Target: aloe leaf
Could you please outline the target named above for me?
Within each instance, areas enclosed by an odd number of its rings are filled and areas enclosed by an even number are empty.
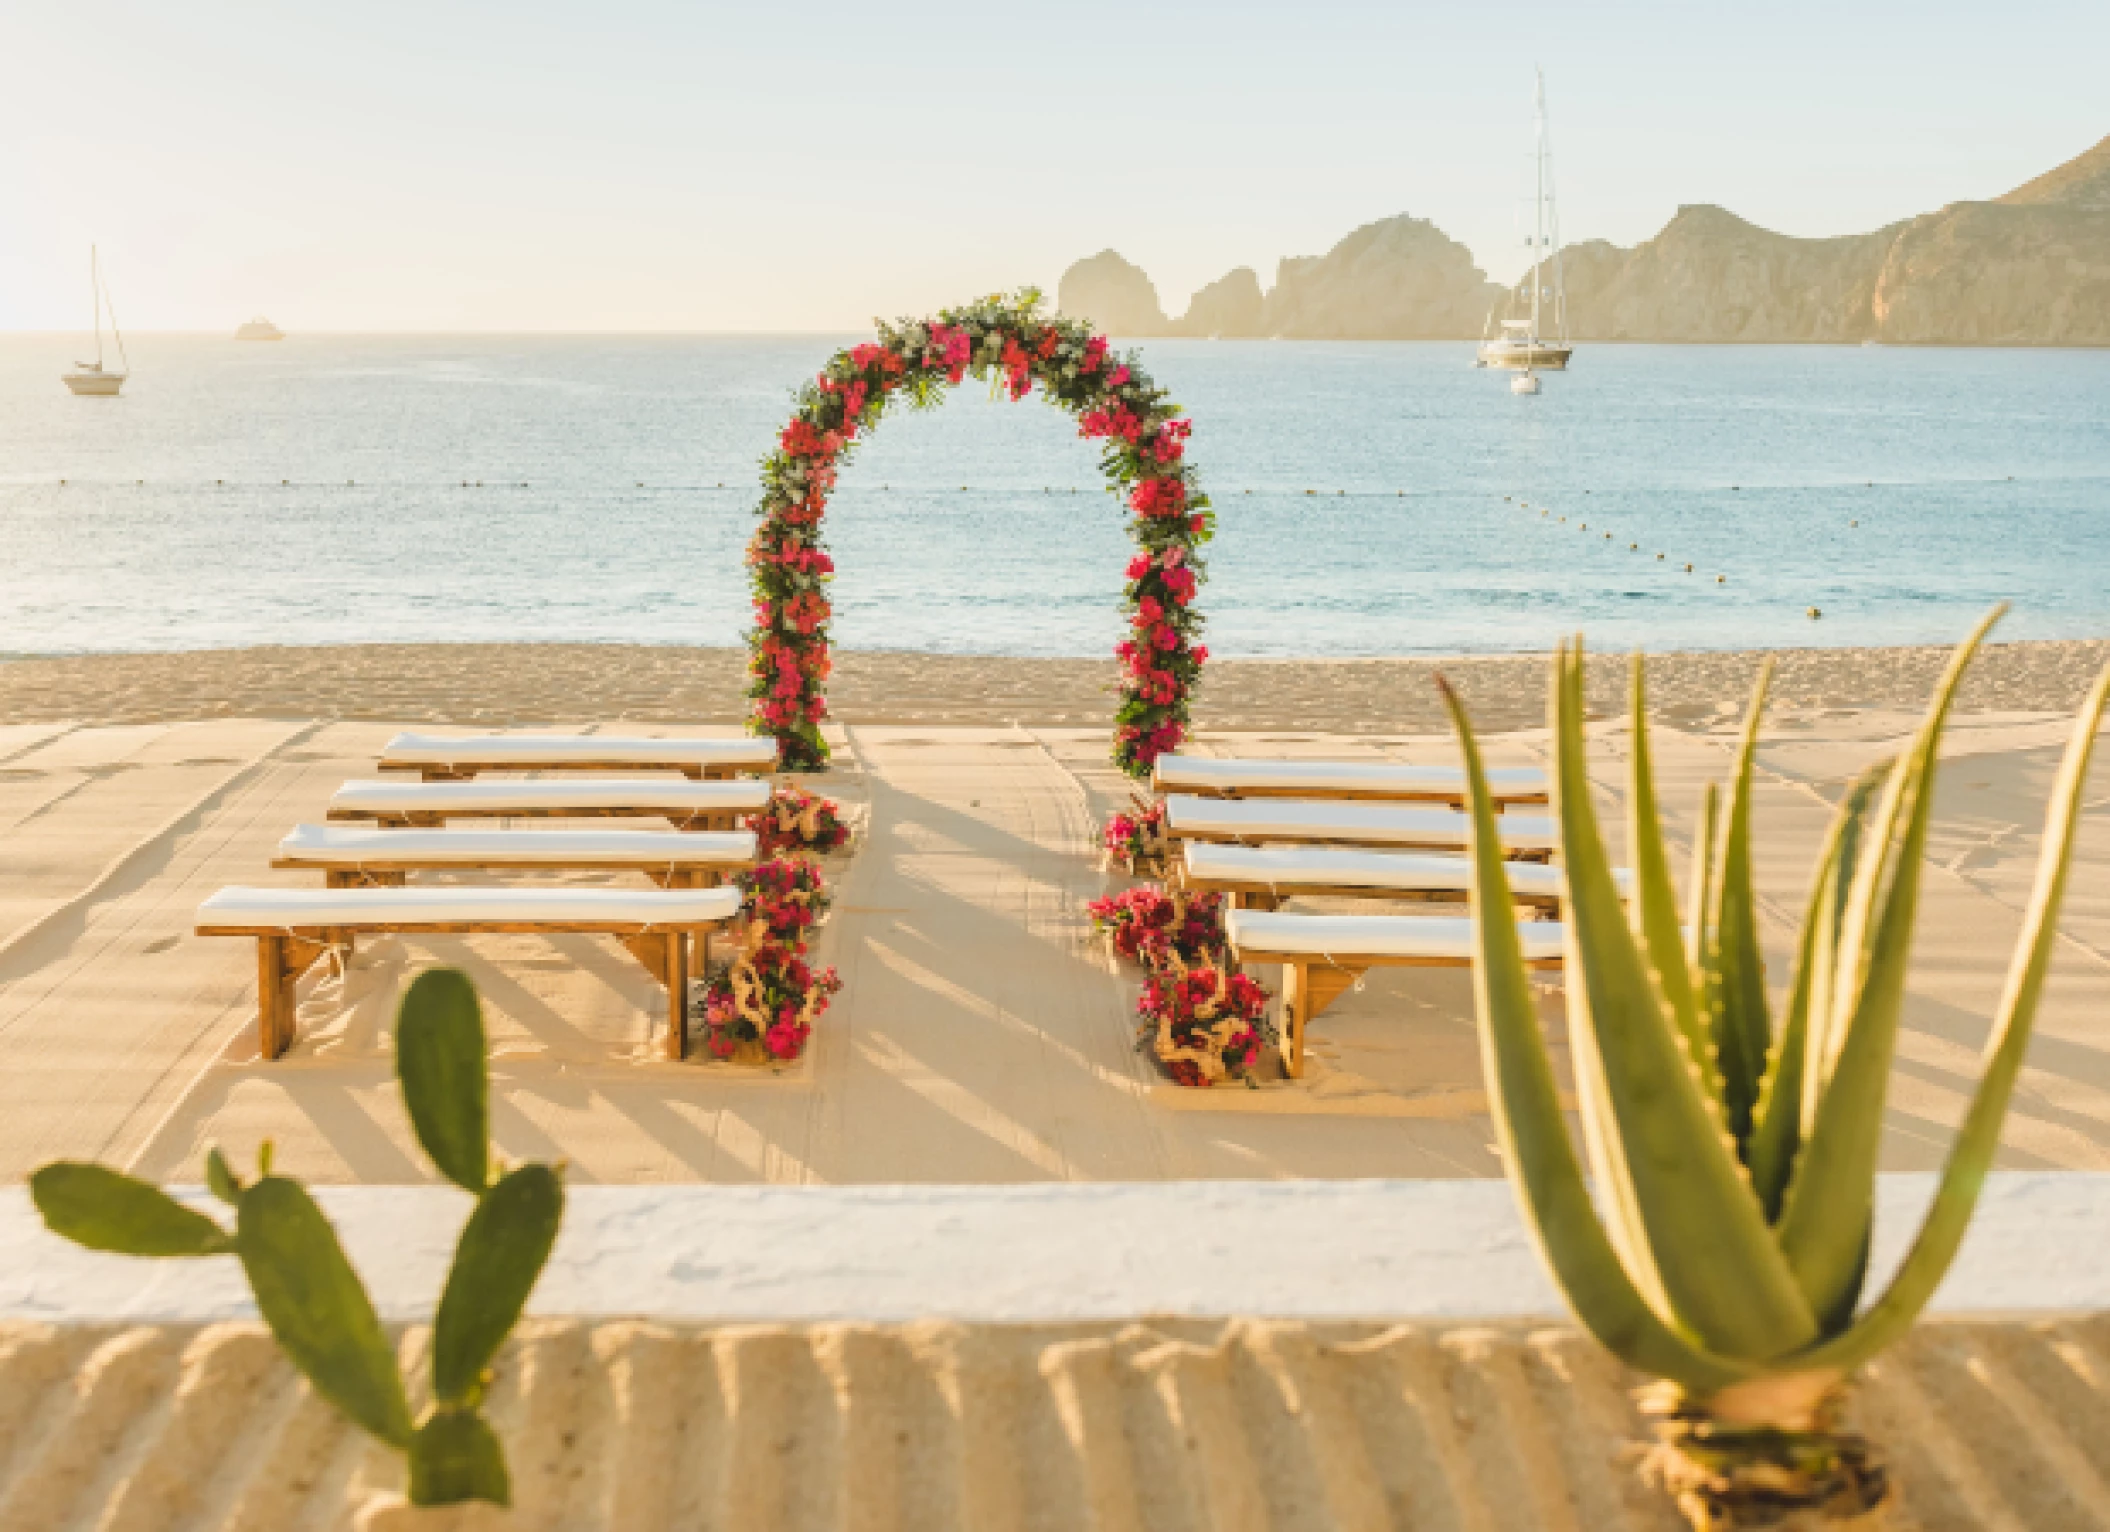
[[[1846,886],[1851,880],[1858,826],[1880,777],[1870,773],[1851,786],[1828,828],[1808,901],[1782,1026],[1762,1086],[1746,1158],[1752,1181],[1769,1221],[1777,1221],[1802,1138],[1806,1100],[1813,1106],[1817,1096],[1804,1087],[1817,1071],[1811,1059],[1825,1048],[1830,987],[1826,980],[1836,966],[1836,937]]]
[[[51,1232],[92,1250],[146,1257],[195,1257],[232,1253],[234,1241],[216,1221],[177,1202],[158,1187],[92,1162],[57,1161],[42,1166],[30,1176],[31,1197]]]
[[[408,1114],[422,1146],[444,1175],[473,1194],[481,1194],[489,1184],[488,1086],[485,1035],[476,990],[460,970],[441,968],[422,973],[403,996],[396,1027],[397,1070]]]
[[[417,1430],[408,1447],[409,1499],[414,1506],[441,1506],[480,1500],[503,1506],[510,1506],[510,1481],[502,1449],[487,1421],[473,1411],[442,1408],[434,1412]]]
[[[1638,652],[1632,658],[1630,675],[1631,745],[1629,800],[1629,848],[1635,887],[1630,912],[1664,1005],[1686,1042],[1690,1058],[1708,1094],[1719,1099],[1720,1087],[1710,1039],[1704,1031],[1692,980],[1692,969],[1685,946],[1656,797],[1647,715],[1643,657]]]
[[[1713,888],[1709,943],[1703,948],[1712,974],[1707,991],[1721,1077],[1721,1098],[1730,1130],[1745,1157],[1771,1039],[1750,849],[1754,757],[1773,665],[1769,659],[1761,668],[1738,747],[1721,834],[1719,873]]]
[[[480,1198],[459,1239],[435,1320],[433,1363],[435,1395],[444,1406],[480,1403],[485,1372],[521,1313],[551,1251],[562,1215],[564,1189],[556,1172],[548,1166],[532,1162],[510,1172]]]
[[[1966,667],[2001,610],[1997,607],[1955,652],[1911,750],[1893,767],[1843,927],[1837,982],[1851,987],[1834,1001],[1835,1010],[1848,1008],[1838,1052],[1791,1182],[1779,1224],[1780,1246],[1827,1335],[1848,1322],[1858,1301],[1863,1262],[1873,1219],[1873,1190],[1889,1077],[1902,1008],[1925,845],[1931,819],[1933,779],[1940,736]]]
[[[305,1189],[292,1180],[266,1175],[243,1192],[238,1221],[238,1251],[259,1309],[283,1350],[320,1394],[371,1435],[399,1449],[408,1446],[412,1433],[411,1418],[391,1350],[362,1284],[349,1263],[330,1223]]]
[[[1615,1128],[1616,1173],[1630,1177],[1651,1254],[1676,1317],[1712,1352],[1757,1361],[1798,1349],[1816,1338],[1816,1323],[1781,1255],[1711,1102],[1687,1065],[1684,1046],[1657,1004],[1615,886],[1589,796],[1581,695],[1582,656],[1579,645],[1566,656],[1572,683],[1563,691],[1556,726],[1556,803],[1567,882],[1566,939],[1571,1047],[1596,1051]]]
[[[1515,925],[1495,814],[1480,754],[1462,702],[1438,679],[1465,758],[1473,822],[1471,903],[1478,951],[1473,973],[1479,1036],[1492,1113],[1508,1176],[1543,1257],[1579,1320],[1601,1344],[1629,1365],[1699,1392],[1711,1392],[1749,1376],[1749,1367],[1711,1355],[1671,1327],[1644,1298],[1606,1235],[1566,1127]]]
[[[2057,924],[2082,811],[2090,759],[2110,695],[2110,668],[2104,669],[2084,701],[2053,788],[2033,893],[1986,1048],[1986,1068],[1944,1167],[1929,1213],[1883,1296],[1841,1334],[1811,1352],[1811,1365],[1851,1370],[1906,1333],[1944,1278],[1968,1228],[1981,1187],[1994,1159],[2012,1091],[2026,1055],[2038,1002],[2058,939]]]
[[[1692,873],[1688,891],[1688,909],[1685,935],[1689,965],[1693,969],[1696,998],[1704,1015],[1708,1012],[1708,1002],[1700,986],[1704,955],[1708,949],[1709,922],[1714,909],[1713,893],[1719,821],[1719,799],[1717,785],[1709,781],[1703,786],[1699,819],[1693,849]]]

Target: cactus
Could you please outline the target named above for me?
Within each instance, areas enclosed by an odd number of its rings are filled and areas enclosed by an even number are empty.
[[[1660,1439],[1646,1467],[1698,1528],[1759,1525],[1795,1509],[1847,1516],[1882,1503],[1888,1480],[1870,1446],[1838,1426],[1845,1386],[1853,1371],[1907,1331],[1949,1268],[1993,1159],[2051,955],[2095,732],[2110,694],[2108,669],[2085,699],[2052,794],[2033,897],[1986,1049],[1984,1071],[1917,1237],[1883,1295],[1862,1308],[1887,1081],[1900,1021],[1940,734],[1964,670],[1999,610],[1958,649],[1909,750],[1846,792],[1819,859],[1777,1030],[1760,964],[1751,857],[1751,770],[1767,679],[1761,677],[1720,814],[1709,799],[1683,931],[1656,811],[1640,657],[1633,664],[1629,822],[1636,894],[1629,908],[1616,891],[1585,778],[1582,646],[1555,657],[1550,705],[1565,886],[1567,1003],[1584,1150],[1580,1158],[1567,1132],[1516,937],[1490,797],[1470,725],[1456,695],[1444,691],[1465,754],[1472,793],[1477,1022],[1495,1122],[1518,1201],[1555,1278],[1584,1327],[1627,1364],[1661,1381],[1644,1393]]]
[[[562,1215],[563,1193],[559,1169],[533,1162],[494,1176],[489,1146],[485,1037],[476,991],[459,971],[440,969],[421,974],[404,995],[396,1026],[397,1074],[417,1138],[441,1173],[475,1198],[435,1314],[432,1353],[433,1405],[415,1425],[395,1358],[369,1297],[319,1206],[300,1183],[271,1172],[271,1144],[261,1146],[257,1179],[245,1184],[216,1147],[206,1157],[207,1186],[236,1212],[233,1231],[152,1185],[97,1164],[59,1161],[42,1167],[30,1178],[33,1198],[51,1231],[94,1250],[153,1257],[238,1256],[260,1312],[286,1355],[320,1393],[364,1431],[408,1456],[410,1502],[439,1506],[473,1500],[510,1504],[510,1484],[501,1445],[480,1412],[494,1357],[520,1316],[553,1246]]]

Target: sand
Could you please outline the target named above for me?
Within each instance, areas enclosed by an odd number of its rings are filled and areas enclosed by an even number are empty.
[[[702,1527],[802,1532],[1211,1532],[1678,1532],[1668,1499],[1639,1487],[1627,1458],[1646,1430],[1620,1368],[1567,1327],[1158,1321],[1090,1326],[918,1324],[690,1326],[531,1320],[502,1353],[489,1411],[509,1458],[517,1510],[403,1517],[401,1464],[315,1398],[253,1322],[181,1327],[0,1324],[0,1526],[243,1532],[361,1528],[363,1532]],[[2104,1452],[2110,1334],[2100,1319],[1926,1324],[1865,1371],[1850,1418],[1881,1445],[1900,1489],[1889,1532],[2096,1532],[2110,1523]],[[429,1336],[398,1331],[406,1373],[422,1375]]]
[[[253,648],[170,654],[0,661],[0,721],[160,722],[233,716],[452,723],[736,722],[745,717],[745,650],[609,644],[464,644]],[[1441,732],[1447,726],[1429,678],[1440,668],[1461,687],[1482,729],[1528,729],[1544,719],[1544,661],[1534,655],[1430,659],[1213,661],[1197,697],[1197,722],[1204,729],[1294,729],[1346,734]],[[830,685],[833,714],[848,723],[1047,724],[1096,727],[1106,718],[1117,673],[1111,661],[842,652]],[[1788,649],[1778,652],[1777,699],[1793,708],[1920,707],[1947,658],[1944,647]],[[2072,708],[2110,656],[2110,639],[1995,644],[1978,660],[1962,703],[1966,708],[2037,712]],[[1760,656],[1730,651],[1663,655],[1651,661],[1651,690],[1661,716],[1690,723],[1714,722],[1741,709]],[[1623,708],[1626,660],[1609,654],[1592,660],[1591,705],[1610,712]]]
[[[308,884],[313,875],[268,872],[272,845],[346,777],[365,772],[396,722],[431,721],[384,688],[394,720],[258,716],[142,722],[130,701],[184,671],[215,672],[239,656],[0,665],[0,674],[75,664],[102,678],[67,724],[0,715],[0,1178],[60,1155],[98,1155],[158,1177],[194,1178],[204,1145],[275,1139],[283,1165],[321,1182],[426,1180],[391,1084],[387,1028],[399,986],[423,964],[461,963],[481,985],[491,1024],[497,1139],[506,1155],[567,1158],[582,1181],[847,1183],[1498,1175],[1464,973],[1382,970],[1319,1019],[1308,1078],[1205,1093],[1174,1089],[1132,1047],[1137,973],[1113,964],[1085,926],[1083,903],[1112,885],[1094,856],[1095,825],[1130,792],[1107,764],[1104,724],[838,724],[838,766],[820,784],[854,808],[863,829],[832,871],[840,899],[818,951],[847,981],[804,1061],[780,1071],[657,1062],[652,984],[611,942],[526,936],[367,943],[348,972],[320,974],[304,988],[299,1041],[282,1062],[255,1057],[253,954],[245,942],[191,934],[196,903],[226,882]],[[2019,645],[1998,651],[1998,692],[1958,719],[1945,776],[1883,1163],[1891,1170],[1934,1167],[1965,1104],[2030,883],[2044,793],[2066,729],[2056,711],[2100,645]],[[2110,1167],[2110,758],[2099,762],[2061,946],[2001,1161],[2013,1169]],[[1760,764],[1760,881],[1774,972],[1784,972],[1808,863],[1842,781],[1895,746],[1914,721],[1894,697],[1930,655],[1881,651],[1857,673],[1849,655],[1813,667],[1774,713]],[[550,681],[549,651],[397,650],[391,672],[433,699],[472,692],[506,719],[525,719]],[[1445,760],[1448,738],[1355,719],[1344,681],[1325,715],[1340,729],[1205,729],[1197,748],[1220,752]],[[1700,782],[1725,770],[1733,730],[1717,713],[1686,718],[1666,701],[1656,747],[1674,839],[1689,836]],[[1613,719],[1595,730],[1594,775],[1616,826],[1625,726]],[[567,702],[596,728],[653,729],[575,676]],[[1535,685],[1536,662],[1478,661],[1485,701]],[[1488,735],[1496,762],[1543,761],[1536,729]],[[1254,666],[1240,673],[1311,684],[1361,667]],[[1548,983],[1542,1005],[1558,1051],[1561,995]],[[1709,657],[1727,687],[1749,658]],[[349,664],[384,651],[299,651]]]

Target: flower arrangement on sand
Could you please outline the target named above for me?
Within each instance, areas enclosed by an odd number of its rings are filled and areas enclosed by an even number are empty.
[[[699,1008],[708,1051],[716,1058],[743,1063],[785,1063],[803,1054],[817,1018],[827,1010],[832,996],[841,990],[841,982],[833,968],[814,971],[801,956],[786,946],[765,943],[730,961],[714,964],[707,978]]]
[[[759,855],[767,858],[784,853],[822,855],[842,848],[850,838],[851,831],[835,802],[785,782],[775,787],[766,806],[743,822],[757,837]]]
[[[1148,975],[1138,1003],[1138,1049],[1150,1049],[1175,1083],[1194,1088],[1246,1077],[1272,1027],[1264,1016],[1270,994],[1261,984],[1229,968],[1224,896],[1142,884],[1090,902],[1087,908],[1094,927],[1117,956],[1139,963]]]
[[[1125,772],[1140,777],[1187,734],[1190,693],[1208,653],[1197,640],[1203,622],[1193,604],[1205,572],[1198,551],[1213,533],[1213,516],[1185,456],[1191,424],[1130,356],[1118,355],[1083,322],[1041,313],[1039,293],[1030,289],[943,311],[934,319],[880,325],[877,340],[841,350],[797,396],[795,414],[762,464],[761,518],[748,550],[756,625],[750,639],[751,731],[776,737],[785,770],[822,770],[830,754],[819,727],[827,712],[824,687],[831,670],[828,587],[835,568],[819,537],[827,501],[856,442],[898,398],[928,408],[970,374],[1018,400],[1035,390],[1077,419],[1080,436],[1102,442],[1101,469],[1124,494],[1137,551],[1127,567],[1125,601],[1131,631],[1115,650],[1123,667],[1112,757]]]
[[[740,873],[735,881],[745,896],[743,915],[746,926],[746,943],[749,947],[778,946],[803,956],[811,933],[832,902],[819,866],[806,857],[769,858]]]
[[[813,932],[833,901],[816,854],[843,844],[849,835],[836,803],[793,787],[779,787],[764,810],[749,819],[763,860],[735,877],[744,898],[739,938],[743,951],[710,967],[692,1013],[702,1025],[706,1049],[716,1059],[748,1064],[786,1063],[802,1055],[816,1023],[842,985],[833,968],[816,970],[805,960]]]
[[[1226,943],[1222,895],[1212,893],[1189,894],[1176,890],[1169,894],[1154,885],[1139,885],[1091,902],[1087,907],[1095,931],[1105,937],[1115,954],[1154,970],[1164,966],[1173,955],[1190,964],[1221,954]]]
[[[1257,1060],[1269,1026],[1264,1018],[1269,992],[1246,975],[1229,969],[1218,955],[1190,968],[1174,953],[1168,953],[1166,966],[1148,979],[1138,1004],[1139,1046],[1150,1046],[1173,1080],[1183,1086],[1200,1087],[1245,1077]]]
[[[1111,816],[1102,832],[1105,865],[1139,877],[1163,877],[1172,852],[1164,830],[1165,810],[1163,804],[1136,797],[1132,799],[1133,812],[1120,811]]]

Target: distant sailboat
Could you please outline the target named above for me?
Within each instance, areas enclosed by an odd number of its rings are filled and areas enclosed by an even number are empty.
[[[99,257],[95,247],[91,245],[91,282],[94,305],[97,356],[94,362],[77,362],[76,371],[62,375],[62,380],[75,396],[116,397],[127,378],[129,365],[118,326],[99,269]],[[110,371],[105,366],[102,337],[102,322],[105,309],[109,309],[111,332],[119,351],[122,370]]]
[[[1564,283],[1547,124],[1543,72],[1538,70],[1535,103],[1536,128],[1534,226],[1530,239],[1531,265],[1525,279],[1530,288],[1529,317],[1513,315],[1523,284],[1509,296],[1513,316],[1500,321],[1499,334],[1491,311],[1478,356],[1478,365],[1536,371],[1564,371],[1573,350],[1567,338]],[[1545,283],[1550,255],[1552,285]],[[1552,334],[1548,336],[1545,324],[1550,317]],[[1517,392],[1537,392],[1535,387]],[[1550,299],[1550,309],[1542,300]]]

